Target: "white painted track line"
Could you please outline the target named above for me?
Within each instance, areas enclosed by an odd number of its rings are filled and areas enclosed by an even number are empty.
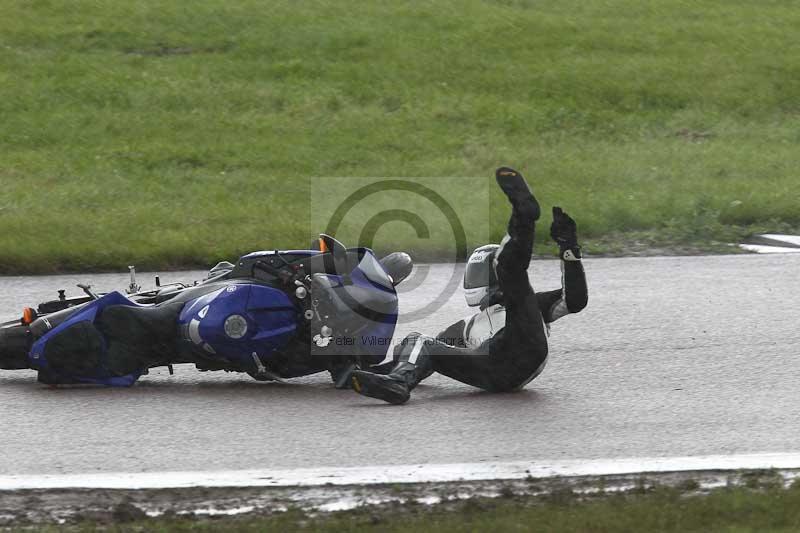
[[[800,247],[800,236],[794,235],[772,234],[763,234],[758,236],[759,237],[785,243],[793,246]]]
[[[745,250],[761,254],[797,253],[800,253],[800,248],[773,246],[749,244],[740,244],[739,247]]]
[[[531,477],[622,475],[649,472],[706,471],[717,470],[764,469],[774,468],[783,470],[800,468],[800,453],[777,453],[773,454],[722,455],[689,457],[665,457],[549,462],[518,462],[398,465],[355,467],[304,468],[281,470],[246,470],[195,472],[97,473],[58,475],[14,475],[0,476],[0,490],[80,488],[103,489],[151,489],[201,487],[270,487],[439,482],[521,479]]]

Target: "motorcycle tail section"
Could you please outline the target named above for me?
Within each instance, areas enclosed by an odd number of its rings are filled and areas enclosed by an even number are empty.
[[[118,292],[112,292],[83,306],[68,318],[45,333],[33,343],[29,355],[30,367],[39,371],[39,381],[48,384],[63,384],[86,383],[113,386],[128,386],[134,383],[147,367],[133,369],[126,372],[114,371],[112,363],[109,359],[109,343],[97,323],[98,315],[105,309],[115,305],[137,306]],[[32,328],[40,325],[38,324],[32,324]]]

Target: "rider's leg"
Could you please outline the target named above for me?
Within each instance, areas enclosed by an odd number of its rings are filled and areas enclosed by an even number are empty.
[[[535,225],[540,213],[539,206],[522,176],[510,169],[502,168],[497,171],[496,179],[512,204],[512,214],[509,221],[508,232],[498,251],[495,267],[506,306],[506,326],[501,332],[475,350],[457,348],[417,334],[406,338],[400,352],[400,360],[388,376],[357,370],[353,376],[353,388],[361,394],[382,399],[391,403],[404,403],[409,399],[410,393],[431,367],[436,371],[459,381],[490,391],[512,390],[527,382],[544,363],[547,353],[547,341],[544,323],[527,272],[532,253]]]
[[[502,293],[506,314],[505,327],[496,335],[481,346],[467,354],[447,353],[434,354],[433,369],[442,374],[465,383],[491,391],[511,390],[526,382],[543,364],[547,355],[547,338],[545,325],[527,271],[531,258],[534,241],[535,223],[540,213],[539,205],[521,174],[510,169],[500,168],[496,175],[498,183],[513,205],[508,225],[508,234],[504,238],[497,253],[495,268]]]
[[[497,254],[495,269],[502,292],[506,313],[505,329],[494,340],[491,347],[491,355],[514,359],[515,366],[541,365],[547,354],[547,337],[546,328],[527,270],[530,263],[534,243],[535,223],[539,216],[539,206],[522,176],[512,170],[503,176],[500,170],[497,176],[498,182],[512,203],[512,213],[508,226],[508,233],[503,240]]]

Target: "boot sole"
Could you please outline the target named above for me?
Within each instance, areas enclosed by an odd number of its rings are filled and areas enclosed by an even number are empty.
[[[354,371],[351,377],[351,384],[353,389],[361,395],[381,400],[395,405],[399,405],[407,402],[410,396],[407,390],[402,386],[384,376],[361,371]]]
[[[496,180],[501,189],[512,203],[516,203],[519,209],[525,212],[526,215],[538,221],[540,215],[540,207],[528,184],[520,174],[514,171],[504,169],[498,171],[496,175]]]

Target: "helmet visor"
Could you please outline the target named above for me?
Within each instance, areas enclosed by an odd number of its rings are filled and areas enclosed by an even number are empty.
[[[489,286],[490,282],[490,276],[491,262],[481,262],[479,263],[468,263],[464,277],[464,288],[469,289]]]

